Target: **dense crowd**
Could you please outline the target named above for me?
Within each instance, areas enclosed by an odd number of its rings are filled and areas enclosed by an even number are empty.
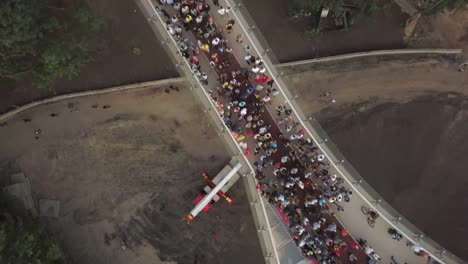
[[[243,34],[236,35],[236,45],[241,45],[245,53],[243,65],[235,58],[227,40],[223,35],[231,33],[236,22],[229,17],[230,9],[220,6],[218,2],[214,1],[218,14],[225,17],[226,26],[216,25],[213,18],[210,14],[211,6],[203,0],[160,0],[159,10],[165,18],[166,28],[176,41],[180,55],[189,62],[193,73],[204,85],[209,85],[211,75],[216,77],[216,83],[208,93],[215,104],[219,114],[245,154],[255,166],[258,187],[264,197],[276,207],[293,233],[293,237],[304,256],[316,262],[329,263],[341,261],[356,262],[361,258],[367,257],[359,243],[348,236],[347,232],[336,219],[329,205],[335,206],[338,211],[344,210],[340,203],[349,202],[353,193],[343,185],[343,179],[330,172],[328,162],[311,139],[307,137],[304,128],[292,118],[292,109],[275,101],[280,92],[268,74],[262,59],[254,55],[251,47],[243,44]],[[207,56],[209,67],[202,68],[200,62],[201,56]],[[379,260],[378,255],[373,251],[366,254],[373,260]]]

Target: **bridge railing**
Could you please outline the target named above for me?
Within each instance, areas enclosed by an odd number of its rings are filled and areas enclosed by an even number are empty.
[[[322,145],[330,151],[335,159],[334,160],[339,163],[342,168],[343,175],[350,181],[353,186],[364,199],[368,201],[377,212],[386,219],[389,224],[399,230],[407,238],[414,243],[421,245],[423,248],[431,254],[433,258],[445,263],[466,263],[455,255],[446,250],[436,242],[431,239],[418,228],[405,218],[392,206],[384,200],[382,196],[367,182],[344,156],[339,150],[337,146],[333,143],[316,119],[310,119],[310,126],[313,126],[322,142]]]
[[[217,112],[217,108],[204,88],[199,79],[194,76],[187,61],[178,55],[177,44],[165,27],[164,21],[151,0],[140,0],[136,2],[146,14],[149,15],[148,21],[150,25],[161,37],[164,48],[171,54],[175,54],[175,56],[170,56],[173,60],[180,74],[187,77],[190,89],[202,105],[202,110],[210,116],[214,122],[215,128],[220,136],[224,137],[233,153],[243,165],[242,172],[242,178],[250,205],[251,210],[260,241],[260,244],[266,264],[279,264],[279,259],[273,236],[271,230],[271,225],[267,215],[266,208],[264,201],[257,189],[257,182],[254,176],[254,170],[251,164],[243,154],[241,149]]]
[[[284,73],[273,66],[279,63],[267,42],[260,32],[251,16],[240,0],[224,0],[231,9],[232,15],[241,26],[246,36],[253,45],[253,49],[262,57],[265,66],[272,79],[274,80],[285,99],[285,103],[289,105],[293,110],[299,121],[321,150],[334,168],[353,190],[356,193],[367,203],[369,207],[378,212],[388,225],[396,229],[403,234],[404,237],[413,243],[421,245],[431,256],[435,260],[442,263],[467,263],[462,260],[425,235],[424,233],[407,220],[396,210],[381,197],[364,179],[344,156],[330,138],[317,121],[303,113],[296,100],[299,96],[288,90],[282,78]]]
[[[231,9],[231,11],[236,12],[236,15],[241,15],[242,17],[243,24],[247,26],[245,31],[251,36],[255,36],[257,46],[262,48],[261,55],[268,54],[268,58],[274,66],[275,65],[280,64],[280,61],[278,60],[266,38],[261,33],[255,21],[244,5],[244,3],[240,0],[224,0]],[[244,35],[243,38],[247,38],[249,36]],[[235,22],[240,22],[239,20]]]

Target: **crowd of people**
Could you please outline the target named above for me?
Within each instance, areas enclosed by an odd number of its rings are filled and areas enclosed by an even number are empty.
[[[225,124],[237,141],[245,156],[251,160],[254,166],[259,190],[270,203],[275,206],[290,228],[294,239],[304,256],[318,263],[332,263],[342,259],[347,262],[368,261],[361,258],[370,258],[377,260],[377,253],[366,255],[362,247],[347,234],[347,230],[340,225],[329,205],[335,206],[338,212],[344,210],[340,203],[349,202],[353,193],[350,189],[343,186],[343,179],[329,171],[330,166],[321,152],[298,122],[294,121],[292,109],[278,103],[276,99],[280,93],[273,80],[268,75],[263,60],[258,56],[254,55],[251,47],[243,43],[242,34],[236,35],[236,45],[240,45],[245,53],[243,65],[234,57],[232,48],[224,35],[231,33],[236,22],[228,16],[231,9],[223,7],[215,0],[216,12],[225,18],[226,25],[217,25],[210,13],[212,7],[204,0],[160,0],[159,10],[166,20],[166,29],[176,40],[179,54],[190,63],[192,73],[206,86],[216,77],[216,83],[208,92]],[[205,55],[209,66],[202,67],[200,61]]]

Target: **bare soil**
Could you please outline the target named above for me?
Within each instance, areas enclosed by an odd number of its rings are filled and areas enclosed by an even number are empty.
[[[468,87],[468,74],[458,72],[458,63],[454,57],[431,56],[408,56],[401,57],[393,56],[371,57],[361,59],[343,60],[325,63],[316,63],[299,66],[280,68],[285,74],[284,79],[293,93],[298,95],[298,100],[304,113],[312,116],[321,111],[335,108],[341,105],[354,105],[361,110],[365,110],[375,105],[391,102],[405,102],[420,96],[436,94],[442,92],[454,92],[468,95],[468,91],[464,88]],[[330,91],[330,96],[322,97],[319,96]],[[336,99],[336,103],[331,103],[332,99]]]
[[[328,113],[321,118],[321,123],[342,152],[380,195],[427,235],[458,256],[468,260],[468,229],[466,225],[468,215],[462,207],[467,204],[466,192],[468,185],[466,174],[468,165],[464,160],[468,153],[468,144],[465,139],[468,132],[468,97],[454,94],[440,94],[442,95],[421,97],[405,103],[391,103],[379,105],[366,111],[356,111],[352,108],[346,107],[334,111],[334,118]]]
[[[463,56],[468,56],[468,8],[458,10],[446,11],[439,14],[430,16],[422,16],[417,25],[414,33],[409,43],[409,47],[424,48],[459,48],[463,49]]]
[[[375,50],[405,48],[406,46],[403,40],[403,27],[408,16],[402,12],[398,6],[392,1],[388,1],[385,7],[372,19],[359,21],[348,31],[338,31],[324,32],[317,40],[306,40],[304,37],[304,31],[310,26],[305,22],[300,20],[296,22],[288,18],[288,0],[243,0],[243,3],[248,10],[251,16],[275,54],[278,60],[283,63],[298,60],[364,51]]]
[[[71,263],[191,263],[262,263],[263,259],[254,224],[241,182],[236,183],[228,193],[235,202],[230,206],[223,201],[215,204],[208,214],[202,214],[189,225],[182,220],[194,205],[193,200],[201,190],[205,183],[200,174],[203,170],[214,176],[230,159],[230,153],[191,93],[183,86],[179,92],[164,93],[164,87],[116,95],[106,95],[76,99],[38,107],[8,121],[8,125],[0,128],[0,175],[4,177],[15,171],[23,171],[31,180],[35,199],[47,198],[61,200],[60,217],[56,219],[44,218],[60,243]],[[128,249],[124,251],[120,248],[122,239],[128,243]],[[39,139],[35,139],[35,129],[41,129]],[[49,113],[58,113],[58,117],[50,118]],[[23,122],[22,118],[32,118],[30,123]]]
[[[84,67],[78,77],[72,80],[58,80],[51,90],[40,90],[32,86],[30,76],[26,76],[20,81],[0,80],[0,113],[12,109],[14,105],[23,105],[32,101],[58,94],[64,94],[81,91],[92,90],[132,83],[177,77],[178,74],[165,51],[149,26],[147,21],[134,1],[121,1],[99,0],[97,1],[88,1],[90,6],[103,21],[102,29],[97,37],[100,44],[99,53],[92,62]],[[141,56],[134,55],[131,49],[135,47],[140,48],[142,52]]]

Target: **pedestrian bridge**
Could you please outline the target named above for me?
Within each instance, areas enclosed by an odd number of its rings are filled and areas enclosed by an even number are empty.
[[[280,92],[277,101],[292,109],[294,119],[303,127],[306,133],[325,156],[330,165],[330,173],[337,174],[345,180],[345,184],[355,192],[352,202],[345,206],[345,213],[337,213],[339,221],[349,229],[350,234],[356,237],[364,237],[382,257],[386,262],[394,254],[400,259],[405,259],[409,263],[425,263],[424,259],[417,257],[402,243],[396,244],[388,237],[387,230],[390,226],[399,231],[411,243],[421,245],[431,256],[433,260],[443,263],[462,263],[464,262],[427,237],[384,201],[379,194],[372,189],[332,143],[325,132],[316,121],[302,113],[300,108],[295,101],[298,96],[291,93],[282,79],[283,73],[276,69],[274,56],[255,25],[252,19],[239,0],[220,0],[221,5],[230,7],[229,16],[237,21],[233,30],[237,33],[226,36],[230,43],[235,43],[235,34],[243,34],[246,38],[244,44],[252,47],[251,53],[262,58],[268,75],[273,79]],[[248,169],[242,173],[247,195],[251,204],[252,211],[259,235],[266,263],[306,263],[291,237],[289,229],[284,223],[276,210],[261,197],[256,188],[256,181],[254,177],[254,169],[239,147],[231,133],[223,133],[229,130],[216,112],[216,107],[211,100],[205,87],[193,75],[187,62],[177,55],[177,44],[164,26],[164,20],[157,11],[153,0],[137,0],[153,28],[161,35],[165,46],[174,56],[175,64],[181,73],[186,76],[192,85],[192,90],[196,94],[207,113],[215,120],[219,134],[225,137],[233,151],[239,155],[239,160],[243,160],[243,167]],[[380,221],[373,230],[369,229],[366,221],[359,208],[364,205],[379,213]],[[234,55],[238,58],[243,58],[245,52],[243,47],[237,47],[231,44]],[[225,19],[215,14],[211,14],[217,24],[226,24]]]

